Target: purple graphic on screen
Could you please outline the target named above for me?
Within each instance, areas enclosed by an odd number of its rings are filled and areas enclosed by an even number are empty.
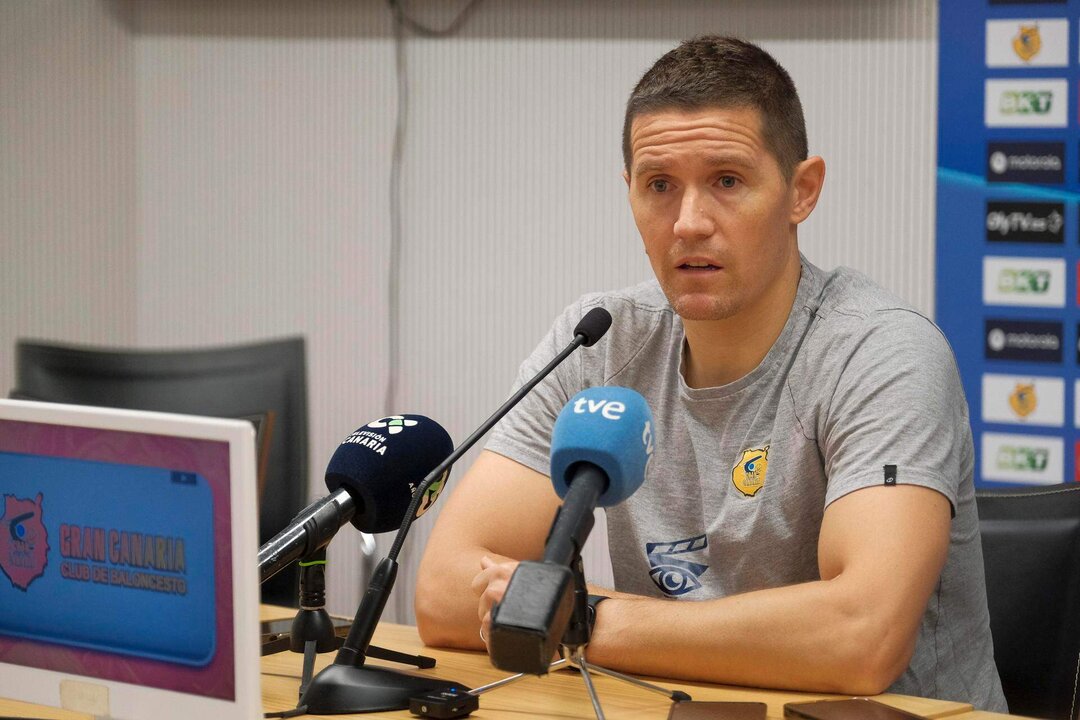
[[[231,559],[229,472],[229,443],[137,433],[0,420],[0,452],[139,466],[166,467],[176,472],[197,474],[206,480],[213,503],[213,529],[214,601],[216,608],[216,644],[211,661],[198,667],[28,639],[0,635],[0,662],[15,664],[229,700],[235,699],[232,566]],[[0,530],[11,536],[6,544],[0,540],[0,552],[9,552],[12,560],[0,575],[0,582],[21,592],[35,589],[29,541],[47,540],[48,547],[37,545],[32,552],[59,553],[60,538],[41,538],[44,528],[39,498],[8,495],[0,477]],[[17,527],[10,522],[19,516]],[[46,500],[45,520],[49,521]],[[93,547],[85,543],[84,552]],[[48,568],[37,572],[55,572]]]

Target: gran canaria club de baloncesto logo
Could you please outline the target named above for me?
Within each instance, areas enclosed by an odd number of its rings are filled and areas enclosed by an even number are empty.
[[[25,591],[34,580],[44,574],[49,549],[47,533],[42,516],[43,495],[39,492],[34,500],[18,498],[12,495],[4,495],[4,509],[0,519],[0,568],[16,588]]]

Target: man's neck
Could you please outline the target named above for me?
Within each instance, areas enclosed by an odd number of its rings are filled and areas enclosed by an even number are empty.
[[[728,318],[711,321],[684,321],[686,344],[685,381],[690,388],[716,387],[736,381],[749,373],[760,364],[781,334],[793,307],[801,274],[801,264],[796,262],[785,281],[778,284],[776,289],[753,307],[745,309]]]

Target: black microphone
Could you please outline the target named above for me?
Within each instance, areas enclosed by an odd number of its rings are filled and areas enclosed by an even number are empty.
[[[314,502],[298,514],[287,527],[263,545],[257,552],[262,583],[295,561],[325,547],[344,524],[350,521],[362,532],[379,533],[395,529],[400,525],[419,483],[450,454],[453,444],[448,432],[436,422],[422,415],[396,415],[373,421],[351,433],[339,446],[328,464],[325,481],[330,494]]]
[[[654,444],[652,417],[645,399],[632,389],[613,387],[591,387],[577,394],[561,411],[553,430],[551,444],[551,478],[558,495],[564,500],[549,531],[542,561],[521,561],[513,574],[501,601],[492,608],[489,654],[495,667],[517,673],[546,674],[554,652],[563,637],[573,609],[574,572],[583,546],[594,524],[593,511],[598,506],[612,506],[628,498],[644,481]]]
[[[587,312],[575,327],[573,340],[534,377],[524,384],[467,438],[427,475],[414,492],[388,556],[380,562],[360,603],[349,633],[334,662],[315,677],[300,701],[311,714],[355,713],[408,708],[411,697],[445,689],[465,689],[459,684],[364,666],[365,657],[377,624],[394,585],[398,568],[397,559],[412,523],[433,500],[444,487],[449,468],[484,435],[534,387],[578,347],[594,345],[607,331],[613,322],[610,313],[601,306]]]
[[[590,347],[606,334],[612,323],[612,317],[606,309],[597,306],[585,314],[574,329],[575,341],[580,337],[580,344],[585,347]]]

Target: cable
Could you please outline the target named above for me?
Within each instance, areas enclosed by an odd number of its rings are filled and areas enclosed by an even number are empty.
[[[389,266],[387,283],[388,327],[387,374],[383,411],[384,417],[397,412],[401,346],[400,316],[402,235],[402,211],[401,192],[403,159],[408,113],[409,88],[404,40],[406,28],[423,37],[445,37],[457,32],[480,0],[470,0],[445,29],[435,29],[424,26],[407,16],[399,0],[387,0],[395,22],[393,31],[397,93],[397,107],[392,149],[389,195],[390,229]],[[365,574],[370,576],[369,564],[375,552],[374,541],[370,541],[372,554],[364,556]],[[359,590],[364,593],[364,583]]]
[[[394,19],[395,68],[397,83],[397,113],[394,131],[389,193],[390,213],[390,245],[387,295],[388,313],[388,366],[386,390],[384,401],[384,415],[389,415],[397,411],[401,343],[400,324],[402,225],[401,190],[403,157],[408,113],[408,78],[404,42],[406,28],[420,36],[437,38],[450,36],[461,27],[478,4],[480,0],[470,0],[445,29],[430,28],[419,23],[407,15],[399,0],[387,0]]]
[[[387,416],[396,412],[397,390],[400,361],[400,307],[402,223],[401,212],[401,183],[403,152],[408,111],[408,86],[406,62],[404,48],[404,25],[398,18],[399,13],[395,9],[394,36],[395,68],[397,83],[397,111],[393,140],[389,195],[390,209],[390,242],[388,288],[388,372],[383,414]],[[392,10],[396,4],[394,0],[390,0]]]
[[[409,17],[402,6],[400,0],[388,0],[397,22],[416,34],[423,37],[437,38],[450,36],[457,32],[464,24],[480,0],[471,0],[463,7],[455,18],[444,29],[439,29],[428,27]]]

